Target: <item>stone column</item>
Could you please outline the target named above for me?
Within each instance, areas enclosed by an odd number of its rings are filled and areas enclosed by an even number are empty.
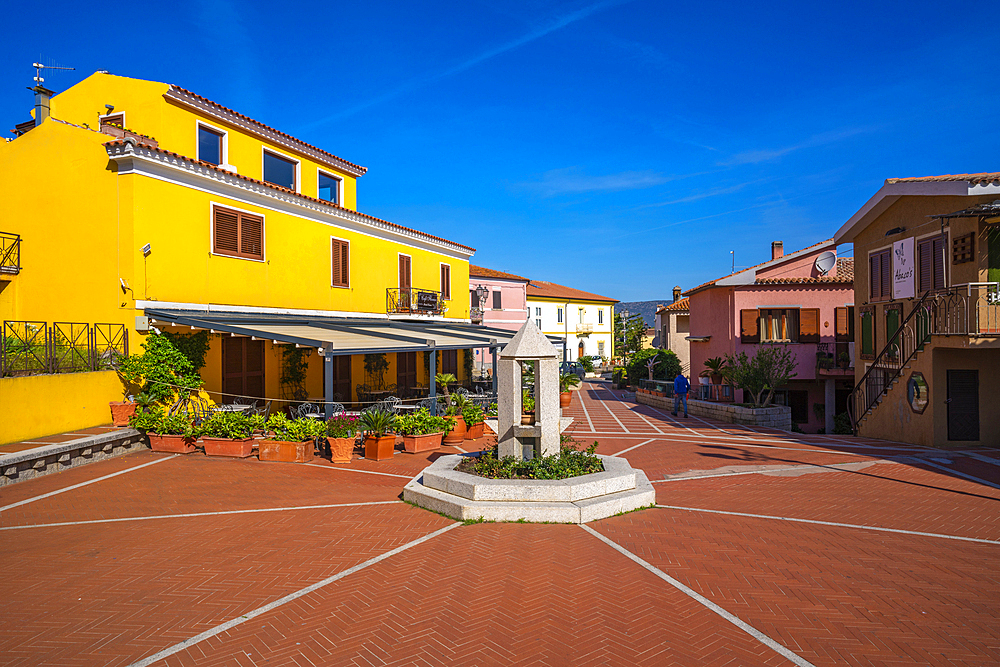
[[[834,427],[835,405],[836,407],[835,378],[826,378],[825,383],[825,434],[832,434]]]
[[[520,426],[521,410],[521,387],[522,381],[520,364],[512,358],[502,358],[498,361],[494,360],[494,364],[497,369],[494,377],[498,384],[498,457],[511,456],[521,459],[523,455],[520,442],[514,432],[515,426]]]
[[[536,361],[535,390],[535,397],[536,419],[539,424],[540,435],[535,453],[543,457],[559,453],[560,418],[559,395],[559,361],[555,358],[545,358]]]

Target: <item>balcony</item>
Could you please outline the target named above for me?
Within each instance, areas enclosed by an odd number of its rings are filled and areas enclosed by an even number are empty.
[[[0,274],[17,274],[21,271],[20,262],[20,236],[16,234],[4,232],[0,232]]]
[[[438,291],[421,289],[410,289],[388,288],[386,292],[386,314],[433,315],[442,315],[445,309],[442,300],[442,293]]]
[[[579,337],[584,337],[590,335],[593,331],[593,324],[588,324],[580,323],[576,325],[576,335]]]

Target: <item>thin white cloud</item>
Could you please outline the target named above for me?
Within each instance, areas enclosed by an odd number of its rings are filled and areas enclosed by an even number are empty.
[[[753,183],[758,183],[762,181],[747,181],[723,188],[717,188],[696,193],[680,198],[672,200],[642,205],[636,208],[651,208],[695,201],[736,192]]]
[[[299,129],[308,129],[350,116],[366,109],[450,76],[463,72],[485,61],[539,39],[592,15],[604,9],[631,1],[629,0],[603,0],[559,17],[513,40],[478,54],[444,70],[434,73],[429,73],[406,82],[376,97],[346,109],[304,125]]]
[[[543,197],[553,197],[568,194],[579,194],[591,192],[612,192],[648,188],[674,180],[684,176],[671,176],[648,170],[640,171],[630,171],[596,176],[583,173],[574,167],[547,171],[538,180],[516,183],[515,188],[534,192]]]
[[[724,166],[735,166],[749,164],[754,164],[771,161],[791,153],[802,149],[815,147],[832,143],[860,134],[871,132],[875,128],[865,127],[860,127],[826,132],[815,135],[799,143],[776,149],[767,149],[747,151],[736,154],[727,160],[718,163]]]

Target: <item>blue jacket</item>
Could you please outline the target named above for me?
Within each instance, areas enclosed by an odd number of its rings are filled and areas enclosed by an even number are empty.
[[[688,393],[689,387],[689,383],[686,377],[682,375],[678,375],[674,381],[674,392],[677,394],[684,394]]]

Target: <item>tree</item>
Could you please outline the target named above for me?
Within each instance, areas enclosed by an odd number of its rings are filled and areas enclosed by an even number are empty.
[[[636,385],[639,379],[645,379],[649,377],[649,362],[652,358],[656,360],[651,379],[658,380],[670,380],[682,373],[681,364],[675,353],[669,350],[651,349],[645,349],[634,354],[626,367],[629,384]]]
[[[726,377],[738,388],[742,389],[753,397],[753,405],[757,407],[768,407],[772,401],[776,388],[785,384],[796,375],[794,370],[797,364],[790,351],[785,345],[762,345],[753,357],[748,357],[745,352],[726,356]],[[761,402],[761,396],[767,391],[765,399]]]
[[[626,319],[621,313],[616,313],[614,317],[614,345],[616,353],[622,357],[623,363],[627,367],[632,356],[642,350],[642,344],[646,329],[644,320],[640,314],[632,315]]]

